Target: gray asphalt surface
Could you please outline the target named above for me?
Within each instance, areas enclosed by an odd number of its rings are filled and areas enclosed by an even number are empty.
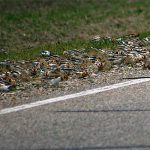
[[[121,88],[93,95],[83,97],[79,98],[51,104],[13,113],[2,115],[0,115],[0,150],[97,150],[102,149],[109,150],[128,149],[137,150],[150,149],[150,82],[146,82],[148,83],[144,83]]]

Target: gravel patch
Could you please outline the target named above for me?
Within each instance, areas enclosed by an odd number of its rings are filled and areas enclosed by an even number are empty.
[[[50,51],[45,50],[41,52],[41,56],[39,59],[32,61],[6,61],[0,62],[0,66],[3,68],[0,72],[0,109],[15,106],[49,98],[70,94],[102,86],[113,84],[124,81],[129,80],[133,78],[137,78],[150,77],[150,36],[142,39],[136,35],[128,35],[127,37],[114,40],[110,38],[101,39],[101,38],[92,39],[92,41],[97,43],[103,40],[107,40],[116,42],[118,46],[115,50],[95,48],[91,48],[88,52],[86,49],[76,50],[78,49],[68,50],[64,51],[63,56],[51,55]]]
[[[66,95],[66,94],[70,94],[98,87],[100,87],[125,81],[130,79],[124,79],[127,78],[137,78],[150,77],[150,72],[148,69],[144,70],[140,68],[142,67],[134,68],[126,66],[125,66],[121,68],[114,68],[110,71],[104,72],[99,72],[98,74],[94,74],[93,76],[88,77],[85,79],[77,79],[69,78],[68,80],[64,82],[60,82],[60,83],[59,87],[51,87],[48,83],[43,86],[44,85],[39,82],[38,83],[34,81],[29,83],[25,83],[24,85],[24,89],[21,89],[14,92],[1,93],[0,105],[0,109],[11,107],[19,105],[46,99],[49,98]]]

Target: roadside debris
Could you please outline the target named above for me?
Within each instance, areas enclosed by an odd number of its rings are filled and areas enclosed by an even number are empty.
[[[15,89],[24,89],[19,87],[21,82],[22,83],[34,81],[38,82],[39,81],[44,81],[43,85],[44,84],[48,83],[48,85],[52,87],[58,87],[61,82],[71,79],[83,79],[92,77],[96,77],[100,72],[107,71],[113,68],[118,68],[127,65],[130,67],[139,67],[143,68],[150,69],[150,37],[148,37],[141,39],[136,35],[130,35],[123,38],[111,39],[110,37],[102,38],[100,36],[96,36],[91,40],[95,42],[99,42],[100,40],[104,40],[108,39],[112,41],[117,42],[118,46],[117,48],[113,50],[107,49],[103,49],[97,48],[86,51],[86,49],[78,49],[68,50],[64,51],[63,55],[61,56],[52,55],[51,51],[47,50],[43,50],[40,52],[40,56],[37,60],[29,61],[21,60],[23,61],[4,61],[0,62],[0,92],[6,92],[11,91],[14,87],[18,87]],[[6,51],[1,50],[2,53]]]
[[[50,51],[44,50],[41,51],[41,56],[46,57],[50,57],[51,55]]]

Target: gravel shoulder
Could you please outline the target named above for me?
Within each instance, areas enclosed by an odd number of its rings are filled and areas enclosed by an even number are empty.
[[[123,79],[126,78],[137,78],[150,77],[150,71],[147,69],[143,70],[141,67],[133,68],[131,67],[125,66],[121,68],[113,68],[112,70],[105,72],[99,72],[98,74],[88,77],[85,79],[76,79],[70,78],[66,81],[64,82],[60,82],[59,87],[54,88],[49,85],[50,84],[41,85],[34,82],[26,83],[24,85],[25,88],[21,90],[21,89],[14,92],[0,93],[1,97],[0,102],[0,109],[11,107],[19,105],[46,99],[64,95],[79,92],[85,90],[94,88],[117,83],[128,80],[130,79]]]
[[[0,73],[0,86],[2,93],[0,93],[0,109],[11,107],[36,101],[61,96],[68,94],[74,93],[98,87],[112,84],[136,78],[150,77],[150,36],[142,39],[137,35],[128,35],[125,39],[123,38],[115,39],[118,44],[118,48],[114,50],[100,49],[92,49],[89,51],[76,49],[64,51],[63,56],[52,55],[49,51],[45,50],[40,53],[41,57],[37,60],[33,61],[19,61],[15,62],[11,61],[7,61],[1,62],[1,66],[5,66],[5,70]],[[103,39],[97,35],[92,41],[98,43],[102,40],[106,40],[113,41],[113,39],[107,37]],[[8,89],[14,87],[16,88],[13,90]],[[10,92],[4,92],[6,91],[12,91]]]

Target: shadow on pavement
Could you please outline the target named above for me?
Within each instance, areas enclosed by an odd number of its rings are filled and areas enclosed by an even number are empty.
[[[111,110],[64,110],[50,111],[53,113],[93,113],[106,112],[106,113],[109,112],[107,113],[112,112],[149,112],[150,110],[150,109],[113,109]]]
[[[109,150],[114,149],[114,150],[119,149],[134,149],[132,148],[141,149],[146,149],[144,148],[149,149],[150,149],[150,145],[124,145],[120,146],[106,146],[92,147],[84,147],[78,148],[80,147],[68,148],[62,148],[64,147],[60,148],[56,148],[44,149],[34,149],[37,150],[100,150],[103,149],[101,150],[109,149],[107,150],[111,149]]]

